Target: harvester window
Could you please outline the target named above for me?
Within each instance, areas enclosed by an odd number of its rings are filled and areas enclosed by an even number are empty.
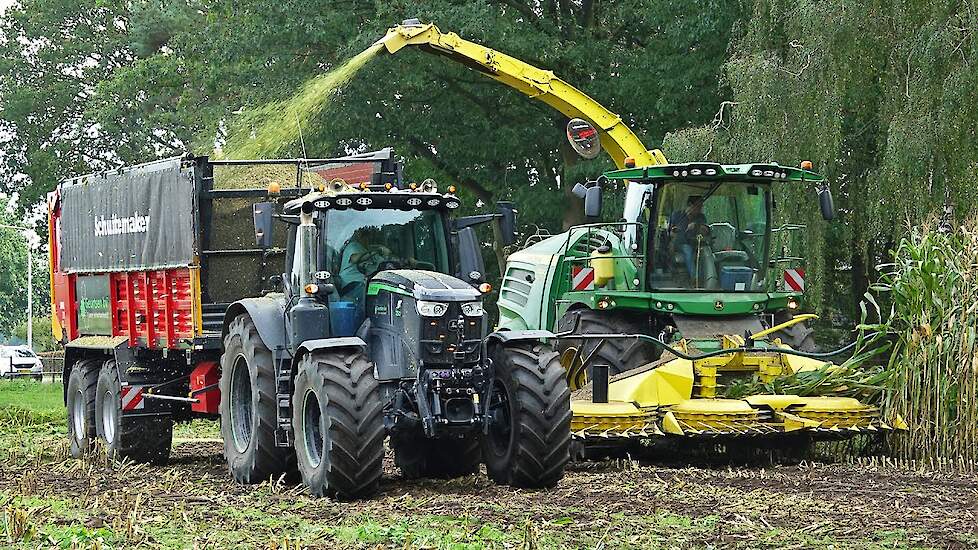
[[[652,288],[686,290],[763,291],[766,271],[766,238],[768,223],[768,190],[766,186],[729,182],[677,182],[664,184],[657,195],[655,224],[649,226],[653,234],[652,267],[649,284]]]

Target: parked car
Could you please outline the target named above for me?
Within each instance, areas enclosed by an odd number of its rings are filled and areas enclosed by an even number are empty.
[[[21,377],[31,377],[40,382],[43,377],[43,367],[40,358],[29,348],[25,346],[0,346],[0,376],[10,379]]]

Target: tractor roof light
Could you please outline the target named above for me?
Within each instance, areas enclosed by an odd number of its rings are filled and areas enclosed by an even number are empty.
[[[797,299],[793,297],[792,297],[787,300],[787,304],[786,304],[788,309],[794,310],[799,308],[799,303]]]
[[[800,165],[800,168],[804,170],[813,170],[813,165],[812,161],[808,160],[803,160]]]
[[[277,182],[270,182],[267,187],[267,195],[276,195],[280,194],[281,190],[281,185]]]
[[[493,287],[490,283],[484,282],[478,286],[478,290],[484,294],[492,291]]]
[[[629,156],[624,159],[624,166],[627,168],[634,168],[636,165],[636,161],[634,157]]]

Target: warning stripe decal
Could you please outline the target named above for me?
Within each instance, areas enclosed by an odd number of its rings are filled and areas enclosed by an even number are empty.
[[[784,270],[784,278],[785,290],[789,290],[799,292],[804,291],[805,285],[804,276],[805,278],[805,271],[800,268],[794,268]]]
[[[143,387],[139,386],[122,386],[120,393],[120,398],[122,406],[122,410],[127,411],[145,409],[145,403],[143,397]]]
[[[573,266],[572,269],[572,290],[576,291],[589,290],[594,290],[594,269],[590,267]]]

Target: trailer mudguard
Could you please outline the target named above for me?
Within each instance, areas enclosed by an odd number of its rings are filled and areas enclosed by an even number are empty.
[[[254,323],[262,341],[269,350],[279,349],[287,356],[291,357],[287,344],[287,339],[285,327],[285,302],[284,295],[279,294],[255,298],[248,298],[232,303],[225,313],[222,325],[222,348],[231,321],[240,314],[247,313]]]

